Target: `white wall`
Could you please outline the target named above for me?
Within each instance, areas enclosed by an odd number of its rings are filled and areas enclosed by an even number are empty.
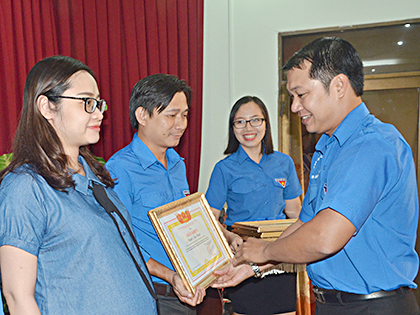
[[[210,175],[215,163],[223,157],[223,152],[227,143],[227,124],[230,108],[237,99],[245,95],[257,95],[264,101],[269,110],[273,131],[277,131],[278,61],[278,33],[319,28],[365,24],[414,18],[420,18],[420,0],[401,0],[396,3],[383,0],[355,0],[351,1],[335,0],[204,0],[204,69],[203,92],[203,128],[199,191],[206,192]],[[273,133],[276,148],[278,141],[276,132]]]

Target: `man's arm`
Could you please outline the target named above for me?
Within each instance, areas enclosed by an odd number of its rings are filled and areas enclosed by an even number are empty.
[[[146,264],[149,270],[150,274],[163,280],[169,283],[173,288],[178,297],[181,301],[190,305],[195,306],[201,303],[206,294],[205,290],[201,287],[197,287],[196,291],[194,296],[186,289],[180,276],[174,271],[168,268],[162,264],[151,258],[150,258]]]
[[[237,252],[233,264],[235,266],[247,261],[258,263],[264,263],[272,261],[278,262],[297,263],[306,263],[311,262],[325,258],[334,254],[344,247],[357,230],[352,223],[345,217],[339,213],[329,208],[321,211],[311,220],[304,224],[299,221],[290,227],[295,230],[280,238],[273,242],[268,242],[252,238],[248,238]]]
[[[16,315],[39,315],[41,314],[35,299],[35,287],[37,275],[37,257],[23,250],[12,246],[4,245],[0,247],[0,262],[3,291],[5,297],[11,314]]]

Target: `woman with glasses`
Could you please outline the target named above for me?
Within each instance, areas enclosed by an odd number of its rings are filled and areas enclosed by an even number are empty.
[[[241,221],[271,220],[275,219],[298,218],[301,206],[299,197],[302,193],[293,162],[290,157],[273,149],[270,123],[267,109],[265,105],[257,96],[246,96],[239,99],[234,105],[230,113],[228,145],[224,153],[228,156],[216,164],[212,173],[206,197],[216,217],[219,218],[222,209],[227,202],[227,218],[225,222],[229,231],[233,223]],[[262,279],[254,277],[246,280],[236,287],[227,289],[228,296],[231,301],[235,314],[261,315],[266,314],[294,314],[296,309],[296,274],[290,273],[283,273],[279,275],[270,275]],[[242,240],[237,234],[224,230],[225,235],[233,249],[241,244]]]
[[[0,173],[0,266],[3,291],[11,314],[151,314],[156,315],[156,303],[148,289],[150,277],[133,240],[128,236],[131,223],[128,213],[112,189],[114,183],[106,169],[96,160],[86,147],[98,141],[106,103],[100,96],[97,84],[92,70],[81,62],[72,58],[63,56],[53,56],[40,61],[30,71],[25,83],[23,106],[14,142],[14,155],[11,164]],[[93,189],[99,187],[121,213],[121,217],[109,215],[93,196]]]

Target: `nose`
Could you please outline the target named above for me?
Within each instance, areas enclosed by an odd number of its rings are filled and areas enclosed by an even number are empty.
[[[174,128],[177,130],[185,130],[187,126],[188,121],[187,117],[181,116],[182,117],[177,117]]]
[[[246,130],[250,130],[254,128],[255,127],[251,126],[251,121],[246,121],[246,124],[244,129]]]
[[[291,110],[294,114],[295,113],[299,112],[302,108],[302,106],[298,97],[293,97],[292,103],[291,106]]]
[[[103,112],[102,114],[98,107],[96,108],[95,108],[94,112],[91,114],[95,120],[96,119],[102,121],[103,117]]]

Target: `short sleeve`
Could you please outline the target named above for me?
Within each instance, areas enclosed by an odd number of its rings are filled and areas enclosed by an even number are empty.
[[[295,166],[293,161],[291,157],[287,155],[286,154],[288,166],[288,184],[285,189],[284,192],[284,199],[287,200],[293,199],[299,197],[302,193],[302,189],[297,175]]]
[[[387,142],[377,138],[370,139],[367,137],[357,145],[358,149],[352,156],[341,156],[339,163],[335,163],[334,167],[330,171],[330,175],[327,180],[327,192],[321,205],[320,209],[330,208],[342,214],[350,220],[358,230],[370,215],[377,203],[387,195],[397,183],[405,166],[411,153],[407,150],[403,155],[399,154],[394,146]],[[405,155],[407,160],[401,159]]]
[[[226,181],[219,162],[215,166],[211,175],[208,188],[205,196],[210,206],[218,210],[222,210],[225,203],[227,199],[227,193],[228,189]]]
[[[4,179],[1,184],[0,193],[0,246],[7,245],[13,246],[19,248],[37,256],[39,252],[47,226],[46,220],[47,216],[44,205],[42,192],[34,177],[27,173],[18,174],[10,173]]]

